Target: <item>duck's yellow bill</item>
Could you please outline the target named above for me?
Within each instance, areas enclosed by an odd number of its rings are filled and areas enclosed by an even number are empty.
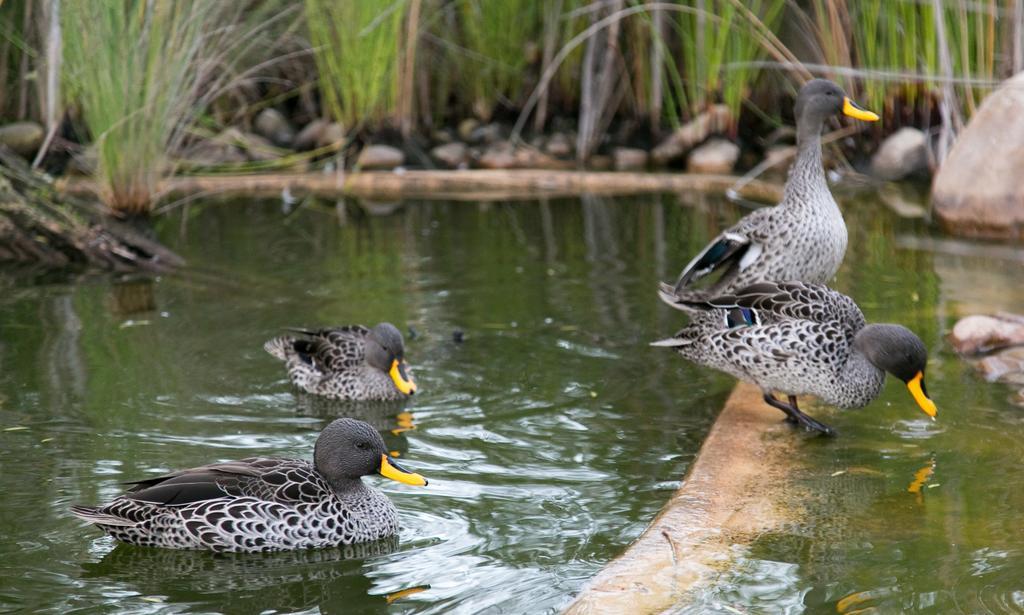
[[[415,486],[427,486],[427,480],[419,474],[411,472],[402,467],[392,458],[387,455],[381,455],[381,462],[379,470],[379,474],[385,477],[398,482]]]
[[[855,103],[848,97],[844,97],[844,100],[842,112],[846,115],[862,121],[873,122],[879,120],[879,116],[875,113],[862,108]]]
[[[937,409],[936,405],[927,395],[924,383],[924,374],[920,370],[912,379],[907,382],[907,387],[918,405],[926,414],[934,419],[937,413]]]
[[[388,594],[385,597],[387,604],[391,604],[396,601],[407,597],[430,589],[430,585],[425,585],[423,586],[419,586],[413,587]]]
[[[402,394],[411,395],[416,392],[416,384],[407,374],[404,361],[394,359],[389,374],[395,385]]]

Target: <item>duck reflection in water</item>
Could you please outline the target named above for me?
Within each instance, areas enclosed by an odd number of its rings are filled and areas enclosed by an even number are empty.
[[[195,612],[221,610],[230,603],[230,612],[249,613],[272,611],[287,612],[303,611],[316,608],[322,613],[348,613],[354,596],[363,595],[373,611],[384,610],[387,605],[429,589],[427,585],[410,587],[388,593],[375,592],[374,581],[365,575],[366,562],[397,551],[399,544],[397,536],[382,540],[325,549],[253,554],[219,553],[148,548],[119,544],[98,562],[83,564],[81,578],[111,583],[167,605],[187,605],[185,610]]]

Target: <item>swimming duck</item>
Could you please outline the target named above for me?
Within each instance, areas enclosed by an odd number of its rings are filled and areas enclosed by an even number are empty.
[[[130,483],[134,486],[111,502],[99,507],[71,506],[72,514],[95,525],[117,540],[139,545],[181,549],[246,552],[273,551],[345,545],[387,538],[398,533],[398,518],[393,504],[383,493],[363,483],[360,477],[376,473],[409,485],[425,486],[428,482],[420,475],[407,471],[391,458],[379,433],[366,423],[350,418],[336,419],[323,430],[316,441],[313,461],[260,457],[197,467]]]
[[[687,264],[673,286],[663,285],[663,289],[671,289],[677,294],[689,294],[691,298],[716,296],[759,281],[782,281],[797,280],[812,283],[825,283],[834,276],[843,259],[847,245],[847,230],[841,213],[827,185],[822,162],[821,134],[824,123],[829,117],[840,113],[864,121],[878,121],[878,115],[857,106],[834,82],[815,78],[802,86],[795,103],[798,154],[789,172],[782,199],[777,206],[755,210],[716,237]],[[722,276],[705,291],[695,291],[691,285],[717,270]]]
[[[921,409],[934,420],[937,412],[935,403],[928,397],[924,378],[928,352],[916,334],[897,324],[867,324],[861,311],[852,299],[823,285],[767,282],[747,286],[733,293],[706,300],[681,299],[670,291],[660,294],[665,303],[691,313],[691,323],[670,338],[651,344],[673,348],[693,362],[716,369],[761,387],[766,403],[786,413],[788,421],[831,436],[834,430],[799,411],[796,395],[812,394],[828,404],[844,408],[864,407],[880,394],[887,371],[902,380]],[[775,398],[775,391],[788,396],[788,403]]]
[[[303,391],[339,400],[392,400],[403,399],[414,394],[417,388],[404,357],[404,341],[402,335],[394,325],[384,322],[370,329],[360,325],[355,325],[315,330],[292,329],[305,337],[283,336],[271,339],[263,347],[270,354],[284,361],[291,381]]]

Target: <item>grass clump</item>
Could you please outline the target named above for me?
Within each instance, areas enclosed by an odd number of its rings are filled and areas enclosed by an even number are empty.
[[[338,2],[331,0],[305,0],[306,16],[319,74],[322,100],[327,111],[346,127],[355,127],[393,117],[397,111],[399,64],[403,18],[408,4],[407,0],[363,0]]]
[[[235,61],[260,41],[255,34],[272,21],[271,14],[282,14],[274,2],[242,3],[201,0],[178,2],[171,0],[121,0],[117,1],[67,0],[63,6],[64,81],[71,99],[79,106],[82,120],[96,147],[98,163],[96,177],[102,198],[113,210],[128,216],[147,214],[155,201],[159,179],[175,170],[174,157],[194,120],[235,76]]]

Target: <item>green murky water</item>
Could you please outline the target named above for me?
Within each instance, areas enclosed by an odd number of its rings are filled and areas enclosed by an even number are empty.
[[[653,296],[656,280],[671,278],[707,238],[743,211],[714,199],[665,197],[615,200],[593,199],[514,204],[412,203],[387,215],[312,203],[286,214],[280,203],[213,203],[176,212],[160,221],[159,235],[193,264],[180,275],[145,278],[33,276],[23,271],[0,276],[0,491],[0,608],[14,610],[172,612],[538,612],[557,610],[598,569],[636,537],[676,486],[732,384],[728,378],[694,368],[646,342],[676,330],[681,319]],[[1012,249],[987,253],[931,241],[918,222],[898,220],[871,197],[846,199],[852,242],[837,285],[857,297],[871,320],[899,321],[915,329],[933,350],[928,389],[940,405],[940,422],[928,423],[896,384],[865,411],[822,415],[842,433],[838,440],[801,442],[806,463],[798,479],[823,496],[808,504],[807,522],[738,553],[738,566],[699,598],[698,612],[836,612],[836,608],[939,612],[1024,609],[1024,535],[1018,528],[1024,504],[1024,410],[1012,404],[1014,388],[985,384],[944,346],[943,335],[961,311],[1024,306],[1024,254]],[[369,478],[396,501],[404,525],[398,545],[266,555],[217,555],[119,546],[67,515],[68,504],[104,501],[120,491],[120,482],[186,466],[258,454],[309,456],[319,428],[338,415],[353,415],[375,424],[410,467],[432,479],[426,490]],[[372,322],[389,320],[417,334],[406,343],[421,392],[405,407],[313,403],[296,395],[261,343],[283,326]],[[928,467],[916,493],[907,490]]]

